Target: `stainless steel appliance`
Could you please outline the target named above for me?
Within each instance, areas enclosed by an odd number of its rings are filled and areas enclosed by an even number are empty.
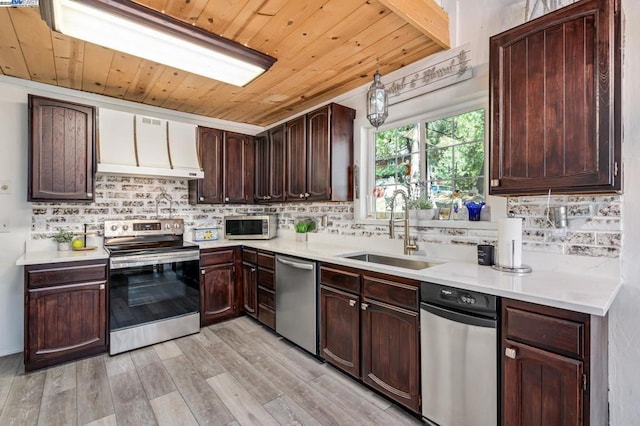
[[[497,298],[494,296],[427,283],[421,283],[421,352],[422,388],[422,415],[427,424],[443,426],[472,425],[486,426],[497,425],[498,417]]]
[[[277,215],[247,215],[243,216],[224,216],[224,231],[225,239],[239,240],[246,239],[270,239],[275,237],[277,233]]]
[[[199,246],[183,241],[184,226],[182,219],[149,220],[105,221],[105,248],[110,252],[109,299],[110,355],[198,332],[200,327],[199,302]]]
[[[280,255],[276,255],[275,285],[276,289],[276,330],[279,334],[313,354],[317,356],[317,299],[316,276],[316,262]]]

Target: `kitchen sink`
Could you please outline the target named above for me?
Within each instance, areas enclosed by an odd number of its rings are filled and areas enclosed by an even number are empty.
[[[415,270],[419,270],[439,265],[441,263],[427,261],[422,259],[400,258],[365,252],[366,253],[359,253],[340,256],[344,258],[366,262],[386,265],[390,266],[410,269]]]

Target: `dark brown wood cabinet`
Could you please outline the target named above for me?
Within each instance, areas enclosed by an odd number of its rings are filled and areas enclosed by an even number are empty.
[[[53,264],[31,265],[25,267],[25,331],[24,354],[25,370],[29,371],[107,351],[107,260],[74,262]]]
[[[188,182],[189,188],[189,202],[192,204],[217,204],[222,203],[223,199],[222,163],[223,143],[223,133],[221,130],[204,127],[198,127],[198,151],[201,164],[204,171],[204,179],[191,180]]]
[[[254,142],[252,136],[229,132],[224,132],[223,157],[223,199],[225,203],[252,203],[254,199]]]
[[[286,196],[289,201],[299,200],[318,201],[353,201],[353,122],[356,110],[336,104],[330,104],[306,115],[287,122],[286,127],[287,164],[286,175]]]
[[[253,318],[257,318],[257,268],[256,264],[257,260],[257,254],[255,249],[243,248],[242,251],[243,262],[242,269],[243,304],[245,313]]]
[[[360,378],[360,310],[359,295],[342,291],[322,284],[320,288],[320,307],[322,317],[320,331],[320,338],[321,356],[333,365],[356,378]]]
[[[94,200],[95,149],[96,115],[94,107],[29,95],[29,111],[30,125],[28,201],[67,201],[90,202]]]
[[[285,200],[285,173],[286,157],[285,134],[285,125],[281,125],[256,136],[255,141],[255,201],[259,203],[265,203],[280,202]]]
[[[355,377],[400,404],[417,413],[420,409],[419,303],[419,282],[402,278],[334,265],[322,264],[320,270],[320,352],[327,362]]]
[[[273,252],[257,250],[257,317],[259,321],[270,328],[275,330],[276,322],[275,297],[275,256]]]
[[[240,315],[242,311],[242,291],[238,277],[240,266],[240,248],[201,249],[200,268],[201,273],[200,280],[200,318],[201,326],[205,326]]]
[[[585,314],[518,301],[502,299],[502,424],[506,426],[548,425],[553,426],[607,424],[607,357],[606,318],[599,317],[595,318]]]
[[[491,110],[490,193],[497,195],[546,193],[550,189],[556,192],[612,192],[621,190],[621,35],[619,0],[583,0],[490,38],[490,106]]]

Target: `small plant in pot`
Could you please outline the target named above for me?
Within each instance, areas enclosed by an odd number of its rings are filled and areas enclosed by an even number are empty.
[[[296,237],[296,241],[307,241],[307,233],[316,230],[316,222],[312,219],[305,219],[300,221],[295,224]]]
[[[435,210],[432,202],[427,199],[421,198],[416,200],[418,212],[417,213],[417,220],[432,220],[435,214]]]
[[[52,236],[53,240],[58,243],[58,251],[66,251],[70,250],[70,244],[74,237],[74,232],[69,230],[60,229],[57,233]]]

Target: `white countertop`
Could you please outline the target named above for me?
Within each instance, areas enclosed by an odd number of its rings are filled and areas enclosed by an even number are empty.
[[[25,265],[44,264],[66,262],[81,261],[101,259],[105,259],[109,257],[109,255],[103,248],[99,247],[93,250],[76,251],[72,250],[65,251],[49,250],[31,251],[24,254],[16,261],[16,265],[22,266]]]
[[[340,256],[365,251],[400,257],[402,241],[372,238],[335,238],[331,236],[312,235],[311,242],[297,242],[291,237],[283,236],[267,241],[239,241],[221,240],[210,242],[198,243],[202,249],[242,245],[288,255],[404,277],[444,285],[600,316],[606,315],[621,286],[621,280],[618,272],[607,267],[607,259],[598,260],[593,258],[561,256],[555,262],[541,261],[533,267],[533,272],[523,276],[498,271],[486,266],[481,266],[470,259],[469,253],[473,253],[475,247],[453,248],[468,253],[465,260],[432,257],[410,256],[443,263],[426,269],[413,270],[345,258]],[[100,247],[90,251],[67,251],[43,250],[27,252],[16,261],[16,265],[26,265],[101,259],[108,258],[108,253]],[[566,267],[569,257],[578,262],[571,267]]]
[[[334,242],[318,241],[303,243],[290,239],[280,237],[269,241],[222,241],[199,243],[202,248],[211,248],[242,244],[246,246],[304,258],[409,278],[474,291],[600,316],[606,315],[621,285],[620,277],[615,274],[611,276],[594,274],[592,270],[585,269],[581,272],[564,272],[558,268],[543,269],[534,267],[533,272],[524,276],[498,271],[490,267],[467,261],[455,261],[433,258],[424,258],[438,262],[444,262],[439,265],[421,270],[412,270],[339,257],[345,254],[367,251],[389,255],[389,248],[384,240],[367,239],[370,245],[348,243],[341,241]],[[401,252],[394,247],[390,247],[395,251],[391,256],[402,257]],[[392,241],[386,240],[390,246]]]

